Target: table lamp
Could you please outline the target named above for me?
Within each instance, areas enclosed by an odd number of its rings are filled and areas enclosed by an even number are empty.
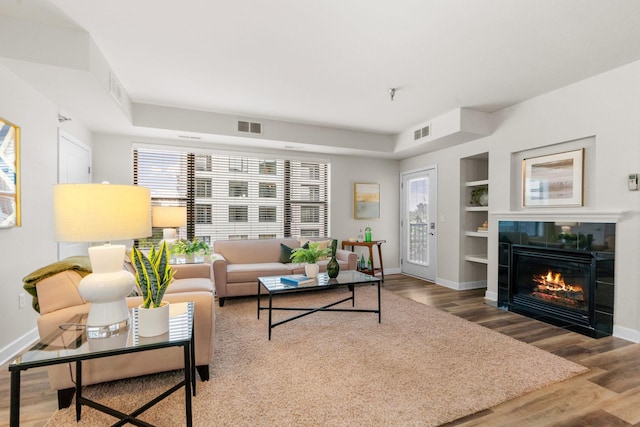
[[[87,337],[92,338],[103,338],[115,335],[129,326],[129,313],[126,298],[135,286],[135,278],[131,273],[123,269],[123,264],[126,246],[121,244],[110,245],[110,241],[134,239],[151,235],[151,205],[150,190],[144,187],[125,185],[104,184],[59,184],[54,186],[54,209],[56,240],[62,242],[108,242],[103,245],[90,247],[89,251],[92,273],[84,277],[79,284],[79,293],[87,301],[91,303],[87,321]]]
[[[167,244],[173,243],[177,237],[177,227],[182,227],[187,225],[186,211],[186,207],[182,206],[154,206],[152,209],[152,223],[153,227],[163,227],[163,240],[167,242]]]

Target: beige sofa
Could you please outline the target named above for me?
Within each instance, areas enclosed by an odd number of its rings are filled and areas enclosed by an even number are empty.
[[[224,306],[225,300],[231,297],[257,295],[257,277],[266,276],[304,274],[304,264],[295,264],[290,262],[288,258],[288,250],[301,247],[301,240],[293,238],[282,238],[280,239],[231,240],[220,240],[213,243],[213,251],[212,260],[214,283],[220,307]],[[337,248],[336,257],[341,270],[355,270],[357,266],[357,255],[353,252]],[[326,271],[328,259],[319,262],[321,272]],[[331,238],[315,238],[323,245],[327,245]]]
[[[213,355],[213,348],[215,323],[214,296],[210,264],[174,265],[176,272],[174,280],[167,290],[164,299],[170,302],[194,302],[195,352],[196,368],[202,380],[209,380],[208,368]],[[78,285],[82,277],[81,272],[70,269],[43,278],[35,283],[40,316],[37,321],[38,331],[42,339],[77,314],[87,313],[91,304],[84,301],[78,292]],[[86,385],[183,368],[183,357],[182,348],[173,347],[110,357],[105,359],[83,361],[83,383]],[[52,389],[58,390],[59,407],[65,407],[69,405],[73,396],[75,368],[64,365],[55,365],[48,368],[49,378]],[[130,308],[138,306],[142,301],[142,297],[127,297],[127,303]]]

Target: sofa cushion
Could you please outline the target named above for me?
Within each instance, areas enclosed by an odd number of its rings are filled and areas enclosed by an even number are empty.
[[[227,265],[227,283],[234,283],[256,281],[258,277],[267,276],[287,275],[291,274],[291,270],[285,265],[281,263],[256,263],[254,264],[231,264]]]
[[[186,278],[184,279],[175,279],[168,287],[166,292],[169,293],[191,292],[206,291],[213,292],[213,288],[212,281],[208,278]]]
[[[82,277],[77,271],[71,270],[67,270],[45,278],[36,283],[40,314],[42,315],[69,307],[79,305],[83,305],[85,302],[78,291],[78,285]]]

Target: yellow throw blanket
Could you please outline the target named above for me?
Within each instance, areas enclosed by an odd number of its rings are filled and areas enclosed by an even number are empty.
[[[37,294],[36,283],[46,278],[67,270],[74,270],[83,277],[91,273],[91,268],[90,261],[88,256],[73,256],[53,263],[34,271],[25,277],[23,279],[23,288],[33,297],[32,304],[33,309],[40,313],[40,310]]]

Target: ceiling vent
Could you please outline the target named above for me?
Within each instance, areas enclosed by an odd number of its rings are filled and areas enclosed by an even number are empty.
[[[414,131],[414,141],[426,137],[430,136],[430,124]]]
[[[109,91],[112,96],[118,103],[118,104],[122,105],[122,93],[123,91],[116,77],[111,70],[109,73]]]
[[[256,122],[242,121],[238,121],[237,126],[238,132],[246,133],[261,134],[262,134],[262,123]]]

